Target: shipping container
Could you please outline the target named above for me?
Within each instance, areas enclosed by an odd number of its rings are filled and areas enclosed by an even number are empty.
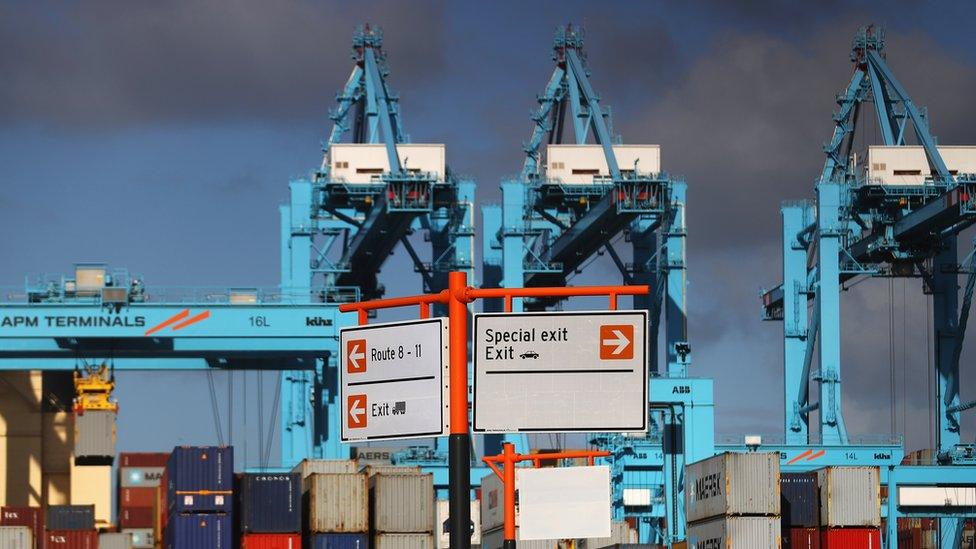
[[[140,528],[136,529],[123,529],[122,532],[131,535],[134,549],[150,549],[155,547],[157,538],[153,529],[151,528]]]
[[[30,528],[32,532],[32,538],[36,549],[42,549],[41,544],[44,528],[44,511],[39,507],[3,507],[0,510],[0,525],[7,526],[25,526]]]
[[[438,549],[448,549],[450,545],[449,512],[449,500],[438,500],[436,505],[437,517],[434,533]],[[472,530],[471,541],[472,546],[481,544],[481,501],[475,500],[470,502],[471,532]]]
[[[248,473],[240,477],[238,497],[239,501],[239,523],[241,532],[270,533],[289,533],[300,532],[302,527],[301,488],[301,479],[299,473]]]
[[[369,549],[369,538],[367,533],[315,533],[307,535],[306,549]]]
[[[27,526],[0,526],[0,548],[5,549],[32,549],[34,546],[34,537],[32,529]]]
[[[233,447],[176,447],[171,454],[167,467],[167,503],[169,507],[169,513],[230,512],[233,506],[232,492],[234,479],[233,474]]]
[[[119,510],[117,517],[119,528],[151,528],[155,527],[156,521],[156,511],[154,507],[124,507]]]
[[[302,549],[302,541],[301,534],[297,533],[248,533],[241,536],[241,549]]]
[[[145,487],[152,487],[156,488],[160,487],[165,467],[120,467],[118,470],[118,484],[120,488]]]
[[[94,530],[47,530],[44,537],[45,543],[45,549],[97,549],[98,545],[98,533]]]
[[[638,543],[638,533],[626,521],[613,521],[611,524],[611,536],[608,538],[584,538],[576,545],[582,549],[599,549],[611,546],[617,546],[624,547]]]
[[[843,527],[881,527],[880,506],[879,467],[828,467],[817,471],[819,491],[821,526],[826,528]]]
[[[432,533],[380,533],[373,536],[373,549],[434,549],[434,538]]]
[[[781,515],[784,528],[818,528],[820,520],[817,477],[814,473],[807,472],[803,473],[782,473],[780,478],[781,496]]]
[[[95,514],[94,505],[52,505],[47,508],[45,520],[45,528],[49,530],[61,531],[70,530],[95,530]]]
[[[313,474],[351,474],[359,472],[358,463],[354,460],[319,460],[305,459],[295,466],[291,472],[300,474],[302,479],[302,493],[307,492],[309,488],[307,477]]]
[[[363,465],[360,470],[370,476],[377,474],[422,474],[422,468],[418,466],[401,466],[385,464],[374,464]]]
[[[159,488],[154,488],[149,487],[145,488],[124,488],[120,490],[118,502],[119,507],[152,507],[156,505],[161,491]]]
[[[778,452],[733,453],[729,452],[687,465],[685,469],[685,506],[687,519],[689,523],[726,515],[755,515],[776,516],[780,514],[780,458]]]
[[[359,473],[353,474],[313,474],[308,477],[309,490],[303,497],[303,506],[306,519],[306,532],[315,533],[369,533],[369,522],[368,487],[366,474]]]
[[[388,533],[432,533],[434,521],[434,494],[432,474],[381,474],[369,477],[370,523],[372,532]]]
[[[696,549],[737,549],[741,548],[756,549],[780,549],[782,532],[779,517],[751,516],[730,516],[689,524],[687,531],[687,539],[689,547]]]
[[[484,530],[482,533],[482,542],[481,549],[502,549],[504,540],[504,528],[497,528],[490,530]],[[516,537],[518,549],[559,549],[559,540],[554,540],[550,539],[544,540],[518,540],[519,531],[516,528]]]
[[[820,549],[820,533],[818,528],[787,528],[784,523],[783,549]]]
[[[481,488],[481,525],[483,532],[489,530],[502,527],[504,523],[504,487],[502,482],[497,475],[491,474],[482,477]],[[519,523],[519,516],[518,509],[516,509],[516,527]]]
[[[159,467],[166,468],[170,453],[160,452],[125,452],[118,455],[118,466],[123,468],[130,467]]]
[[[114,533],[101,533],[98,537],[98,549],[133,549],[132,536],[129,534],[121,532]]]
[[[874,528],[823,528],[821,531],[821,538],[820,549],[882,549],[881,540],[880,529]]]
[[[74,447],[75,463],[79,465],[111,465],[114,461],[116,442],[116,412],[107,410],[89,410],[82,413],[75,414],[75,426]]]
[[[186,514],[180,514],[170,515],[165,533],[165,549],[230,549],[232,545],[232,524],[230,516],[226,513]]]

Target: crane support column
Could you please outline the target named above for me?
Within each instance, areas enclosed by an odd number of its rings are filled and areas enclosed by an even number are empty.
[[[690,347],[688,341],[687,314],[687,291],[686,238],[685,211],[687,184],[682,181],[673,181],[670,200],[673,211],[673,217],[670,222],[665,236],[666,242],[667,295],[666,308],[666,328],[668,347],[668,374],[672,377],[687,377],[687,368],[691,362]]]
[[[782,209],[783,229],[783,287],[784,373],[784,406],[787,444],[808,444],[809,428],[808,414],[800,414],[799,406],[805,405],[806,395],[800,395],[801,387],[807,386],[802,379],[807,345],[808,329],[807,246],[802,238],[803,231],[812,221],[812,210],[808,203],[784,205]]]
[[[845,444],[847,439],[842,417],[840,384],[841,380],[840,271],[840,257],[844,225],[841,219],[843,184],[832,181],[821,181],[817,188],[818,198],[818,231],[819,297],[818,301],[820,324],[820,426],[823,444]]]

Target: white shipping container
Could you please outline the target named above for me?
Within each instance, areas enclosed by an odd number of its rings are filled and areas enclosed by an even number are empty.
[[[968,487],[911,486],[898,487],[898,506],[927,507],[976,507],[976,488]]]
[[[434,521],[434,494],[432,474],[388,474],[382,473],[369,477],[369,491],[371,528],[374,532],[407,533],[432,533]]]
[[[7,549],[33,549],[33,535],[30,527],[24,526],[0,526],[0,548]]]
[[[153,549],[155,546],[155,539],[154,530],[151,528],[141,528],[137,529],[123,529],[121,533],[129,534],[132,539],[132,547],[135,549]]]
[[[868,150],[867,172],[869,185],[921,185],[927,177],[931,177],[931,170],[922,146],[870,146]],[[976,146],[939,146],[938,150],[950,172],[954,174],[969,174],[976,173]]]
[[[449,518],[449,500],[437,500],[437,518],[434,531],[437,549],[448,549],[450,545]],[[470,512],[472,532],[471,541],[471,545],[480,545],[482,532],[481,525],[481,501],[475,500],[470,503]]]
[[[483,532],[504,526],[504,489],[502,481],[494,474],[488,474],[482,478],[481,485],[481,528]],[[517,507],[516,510],[516,527],[519,523],[519,515]]]
[[[332,460],[304,459],[292,469],[291,473],[300,473],[303,480],[302,487],[303,493],[308,490],[308,485],[305,480],[312,474],[353,474],[359,471],[358,463],[354,460]]]
[[[605,154],[601,145],[548,145],[546,153],[546,178],[566,184],[592,184],[595,178],[608,178],[610,173]],[[643,175],[658,174],[661,170],[660,145],[612,145],[619,170],[624,174],[636,172]]]
[[[309,485],[306,504],[308,515],[308,528],[311,533],[364,533],[369,531],[369,514],[367,478],[365,474],[353,473],[320,474],[316,473],[307,478]]]
[[[735,516],[730,516],[689,524],[687,532],[687,549],[781,549],[781,522],[779,517]]]
[[[755,515],[776,516],[780,515],[780,458],[777,452],[761,452],[737,453],[727,452],[685,466],[685,504],[686,516],[689,523],[726,515]]]
[[[581,549],[599,549],[611,546],[617,544],[634,544],[638,543],[638,532],[627,523],[623,521],[613,521],[611,524],[611,536],[608,538],[585,538],[581,539],[579,545]]]
[[[132,536],[131,534],[121,532],[119,533],[100,533],[98,539],[98,549],[133,549]]]
[[[434,549],[434,538],[433,534],[427,533],[383,533],[373,536],[373,549]]]
[[[339,143],[330,145],[329,154],[330,178],[334,181],[359,184],[375,182],[379,175],[390,172],[389,158],[385,144],[361,144]],[[445,144],[400,144],[396,146],[401,168],[409,172],[421,172],[432,173],[437,181],[444,181],[446,171]]]
[[[828,467],[817,471],[820,503],[821,523],[822,527],[881,527],[880,507],[880,472],[878,467]]]
[[[502,549],[504,538],[504,528],[496,528],[489,531],[483,531],[481,549]],[[517,544],[518,549],[559,549],[559,540],[529,540],[523,541],[519,540]],[[518,529],[516,529],[516,540],[518,540]]]

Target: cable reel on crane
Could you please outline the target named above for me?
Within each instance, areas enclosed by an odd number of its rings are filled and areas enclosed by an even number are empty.
[[[114,368],[104,362],[99,366],[83,363],[81,368],[76,367],[74,374],[75,398],[73,404],[75,442],[75,465],[112,465],[116,451],[116,427],[118,404],[111,396],[115,386]]]

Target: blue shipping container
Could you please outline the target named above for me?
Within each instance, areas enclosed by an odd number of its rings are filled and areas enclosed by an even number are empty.
[[[781,508],[782,524],[784,528],[818,528],[820,524],[819,492],[816,475],[809,473],[782,473],[780,478],[781,496]]]
[[[45,528],[49,530],[95,530],[95,514],[94,505],[51,505],[47,508],[45,524]]]
[[[165,549],[232,549],[232,525],[230,516],[223,513],[213,513],[209,514],[175,514],[169,516],[165,530]]]
[[[315,534],[307,535],[307,549],[369,549],[369,539],[368,534],[330,533],[317,533]]]
[[[237,489],[240,530],[246,533],[300,533],[302,528],[301,477],[300,473],[248,473],[241,476]]]
[[[233,503],[232,493],[233,485],[233,447],[175,447],[167,464],[167,484],[169,513],[231,512]]]

